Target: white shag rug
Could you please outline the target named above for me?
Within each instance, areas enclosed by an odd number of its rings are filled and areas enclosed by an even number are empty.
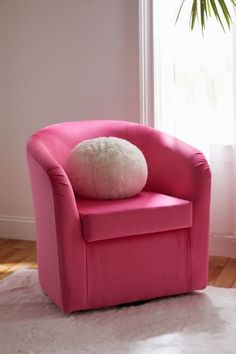
[[[101,310],[87,311],[64,315],[42,292],[38,283],[37,270],[20,270],[0,282],[0,354],[7,354],[98,354],[154,354],[173,354],[188,353],[192,354],[225,353],[236,353],[236,289],[227,289],[208,287],[206,291],[196,293],[147,302],[136,306],[132,305]]]

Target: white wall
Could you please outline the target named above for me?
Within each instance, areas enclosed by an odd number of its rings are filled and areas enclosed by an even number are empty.
[[[8,237],[29,239],[33,237],[33,211],[25,155],[25,143],[31,133],[41,127],[60,121],[88,119],[116,119],[134,121],[139,121],[139,88],[138,75],[139,71],[138,54],[138,0],[0,0],[0,119],[1,123],[0,136],[1,147],[0,151],[1,171],[0,198],[0,237]]]

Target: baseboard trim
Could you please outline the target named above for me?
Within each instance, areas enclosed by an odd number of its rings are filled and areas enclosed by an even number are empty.
[[[227,257],[236,258],[236,237],[227,235],[212,235],[210,236],[209,245],[209,254],[213,256],[220,256]]]
[[[0,238],[16,239],[23,240],[35,240],[35,222],[34,218],[30,217],[21,216],[5,215],[0,215]]]

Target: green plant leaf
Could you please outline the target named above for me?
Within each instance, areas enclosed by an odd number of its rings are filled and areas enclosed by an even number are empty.
[[[225,30],[223,24],[219,15],[219,13],[216,5],[215,0],[210,0],[212,8],[216,18],[220,23],[223,30],[225,33]]]
[[[203,33],[206,26],[207,19],[213,15],[219,23],[224,32],[225,30],[224,25],[222,19],[224,19],[229,29],[231,29],[232,19],[229,11],[229,7],[224,0],[193,0],[190,15],[190,27],[192,31],[196,23],[196,19],[200,18],[200,25]],[[182,0],[178,11],[175,23],[177,23],[183,7],[185,0]],[[230,0],[230,3],[235,11],[236,13],[236,0]],[[217,5],[218,5],[221,11],[219,12]]]
[[[176,24],[179,18],[182,8],[184,4],[185,0],[182,0],[182,2],[179,8],[176,18],[175,24]]]
[[[200,0],[200,9],[201,21],[201,25],[202,31],[204,30],[205,26],[205,11],[204,4],[204,0]]]
[[[226,21],[229,28],[230,29],[231,22],[232,22],[230,14],[224,0],[218,0],[219,3],[221,8]]]
[[[192,31],[193,29],[195,24],[195,20],[196,20],[198,14],[197,7],[197,0],[194,0],[193,3],[191,11],[190,23],[190,27]]]
[[[207,0],[207,12],[210,17],[211,17],[211,9],[210,0]],[[231,0],[233,1],[235,0]]]

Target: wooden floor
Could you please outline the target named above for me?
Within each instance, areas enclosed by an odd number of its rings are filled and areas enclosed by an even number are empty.
[[[0,280],[4,278],[12,273],[18,269],[27,268],[33,269],[37,268],[35,241],[25,241],[15,240],[1,239],[0,237]]]
[[[35,241],[27,241],[0,239],[0,280],[6,277],[16,270],[19,269],[24,268],[37,269]],[[223,257],[218,257],[210,256],[209,259],[209,285],[218,286],[216,287],[236,288],[236,259],[234,259]]]

